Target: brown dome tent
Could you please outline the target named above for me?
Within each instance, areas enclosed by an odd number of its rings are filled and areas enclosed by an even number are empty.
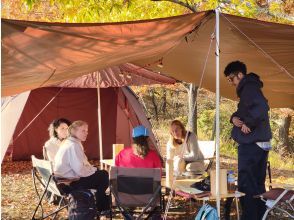
[[[151,126],[145,114],[142,106],[135,95],[130,88],[124,85],[134,85],[166,83],[175,83],[173,79],[153,73],[142,68],[136,70],[135,75],[132,69],[136,67],[131,64],[125,64],[120,66],[110,68],[97,72],[83,76],[73,80],[69,80],[55,86],[39,88],[31,91],[28,97],[25,105],[17,124],[9,146],[9,151],[12,155],[12,160],[29,160],[32,154],[42,158],[42,148],[45,142],[49,138],[48,131],[48,127],[52,120],[62,117],[66,118],[72,121],[79,120],[83,120],[89,123],[89,134],[87,140],[84,144],[85,150],[89,159],[96,159],[100,158],[99,153],[98,117],[97,77],[99,73],[101,77],[99,85],[100,86],[101,112],[102,124],[103,158],[112,158],[112,144],[121,143],[129,147],[131,143],[131,132],[133,127],[142,124],[150,129],[150,143],[153,148],[157,148],[156,140],[152,132]]]

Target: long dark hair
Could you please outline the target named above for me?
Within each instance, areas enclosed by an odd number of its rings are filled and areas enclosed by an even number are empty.
[[[146,136],[138,136],[140,137],[135,137],[134,136],[133,141],[136,147],[137,154],[141,157],[145,158],[147,155],[150,149],[149,146],[148,141],[148,137]]]
[[[68,119],[62,118],[57,119],[53,120],[49,126],[48,131],[49,131],[49,135],[50,137],[54,137],[58,139],[58,135],[56,131],[54,130],[56,129],[63,123],[67,124],[68,127],[69,125],[70,127],[71,123]]]

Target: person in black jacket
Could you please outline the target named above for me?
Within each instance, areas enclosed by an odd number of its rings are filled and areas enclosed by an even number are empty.
[[[257,220],[261,219],[265,211],[265,204],[259,199],[255,199],[254,196],[265,192],[266,164],[267,164],[268,152],[271,148],[270,144],[270,140],[272,137],[268,114],[269,108],[268,103],[261,90],[263,84],[258,75],[254,73],[247,74],[247,69],[245,64],[239,61],[235,61],[228,64],[225,69],[224,73],[229,83],[237,88],[236,90],[239,100],[237,111],[232,114],[230,122],[234,125],[230,136],[238,143],[238,190],[246,194],[245,196],[241,198],[242,214],[242,220]]]

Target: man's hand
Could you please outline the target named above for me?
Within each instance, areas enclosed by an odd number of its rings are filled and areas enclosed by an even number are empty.
[[[241,126],[241,131],[246,134],[250,133],[251,131],[249,127],[247,127],[243,122],[242,128]]]
[[[233,124],[237,127],[242,127],[243,123],[244,125],[243,121],[241,121],[239,117],[233,117],[232,120]]]

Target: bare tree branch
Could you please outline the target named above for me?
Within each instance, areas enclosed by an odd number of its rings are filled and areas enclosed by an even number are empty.
[[[153,1],[166,1],[181,5],[182,6],[187,8],[193,12],[197,12],[196,8],[197,4],[191,5],[186,2],[186,3],[183,2],[179,0],[150,0]]]

